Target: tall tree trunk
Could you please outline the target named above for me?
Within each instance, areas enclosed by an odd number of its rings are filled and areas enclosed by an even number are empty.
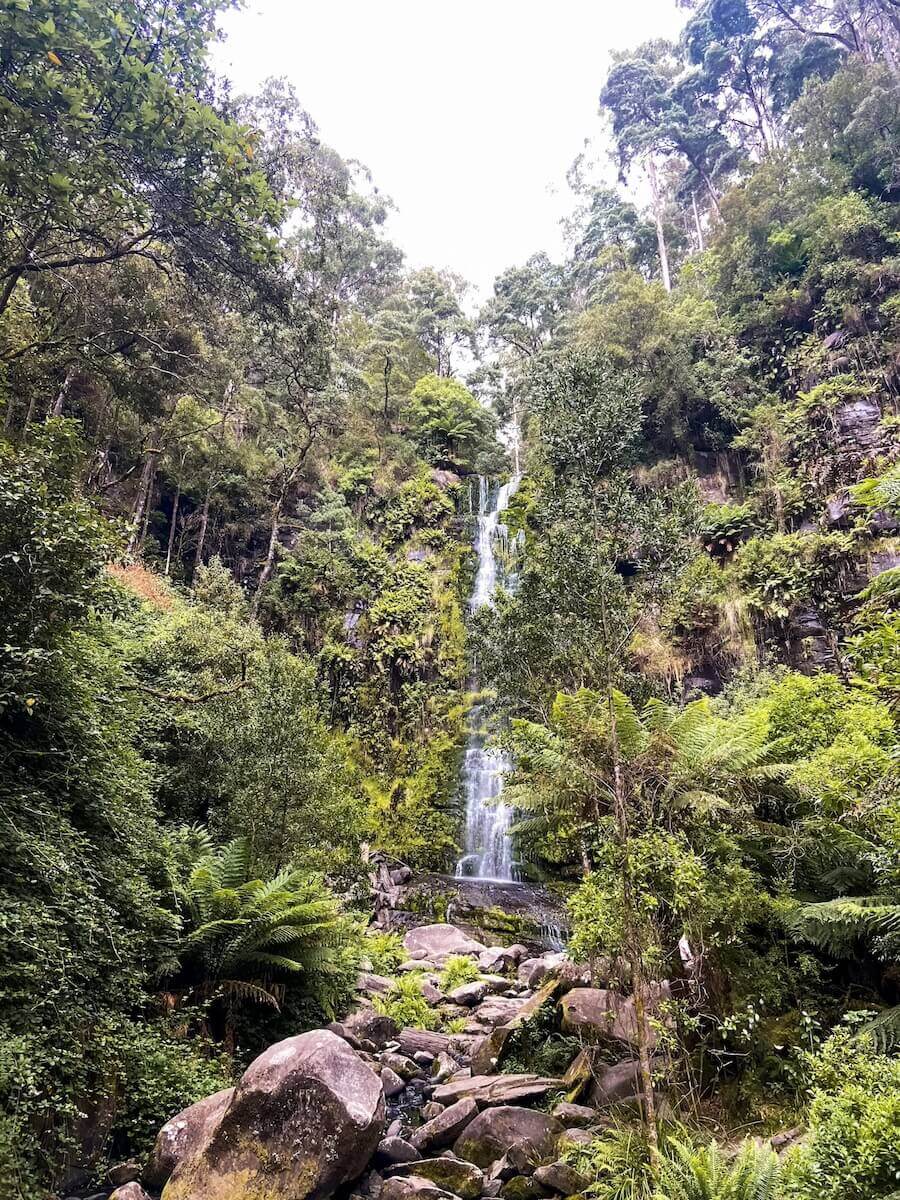
[[[168,540],[164,571],[164,575],[168,577],[170,573],[173,550],[180,504],[180,479],[179,479],[174,500]]]
[[[671,293],[671,282],[668,253],[665,238],[656,170],[654,161],[651,157],[648,161],[648,171],[651,187],[653,210],[657,236],[662,282],[666,291]]]
[[[194,567],[195,573],[202,563],[202,558],[208,525],[210,498],[212,487],[211,481],[208,481],[201,512],[200,527],[197,545],[195,550]]]
[[[625,955],[630,974],[636,1026],[636,1036],[646,1129],[652,1169],[657,1170],[660,1158],[654,1087],[652,1073],[642,953],[634,915],[634,901],[628,857],[629,839],[628,802],[626,785],[621,762],[612,685],[608,684],[607,695],[610,731],[610,749],[613,767],[615,819],[622,858],[621,874],[625,923]]]
[[[702,253],[705,248],[704,239],[696,197],[696,193],[692,190],[691,196],[692,202],[692,208],[694,221],[698,244],[698,250]]]
[[[129,559],[134,555],[139,543],[143,522],[144,514],[154,470],[154,458],[152,454],[148,453],[141,471],[138,490],[133,507],[131,528],[126,548],[126,555]]]
[[[280,527],[280,522],[285,496],[285,488],[283,487],[272,509],[271,528],[267,554],[256,588],[251,605],[251,613],[255,618],[257,614],[262,591],[271,576],[273,568]]]
[[[142,525],[140,536],[138,543],[138,552],[142,554],[148,531],[150,514],[152,510],[152,503],[155,491],[156,477],[155,465],[152,472],[147,494],[144,505],[144,509]]]
[[[74,364],[70,364],[67,368],[62,382],[59,388],[53,404],[48,415],[52,417],[57,417],[62,415],[65,403],[75,372]]]

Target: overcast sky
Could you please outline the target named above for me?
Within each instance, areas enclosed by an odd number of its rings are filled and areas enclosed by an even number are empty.
[[[225,18],[226,42],[216,50],[216,64],[241,92],[254,89],[271,74],[289,77],[325,139],[345,156],[360,159],[397,206],[389,230],[412,266],[431,265],[457,270],[486,294],[496,274],[540,249],[560,254],[559,218],[572,205],[564,175],[588,139],[602,136],[596,103],[611,49],[627,49],[651,37],[675,35],[684,17],[673,0],[472,0],[247,0],[246,8]]]

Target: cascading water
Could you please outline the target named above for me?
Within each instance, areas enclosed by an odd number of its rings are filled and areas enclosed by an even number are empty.
[[[509,831],[513,809],[502,802],[504,774],[510,767],[508,756],[498,750],[485,748],[485,734],[481,726],[483,707],[476,704],[470,712],[471,729],[464,758],[462,777],[466,798],[466,820],[464,852],[457,865],[456,876],[505,881],[512,880],[512,848]],[[506,528],[499,520],[521,479],[515,475],[493,495],[486,477],[479,477],[477,528],[475,543],[478,564],[469,609],[474,610],[491,603],[498,576],[497,543],[507,544]],[[508,576],[500,580],[509,584]]]

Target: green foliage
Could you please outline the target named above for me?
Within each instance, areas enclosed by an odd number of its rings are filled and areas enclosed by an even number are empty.
[[[227,1040],[233,1043],[236,1014],[243,1004],[263,1004],[277,1009],[289,986],[312,998],[327,1016],[333,1017],[344,997],[345,973],[342,955],[349,947],[359,957],[353,926],[341,914],[337,900],[319,877],[297,869],[286,869],[267,879],[255,877],[250,839],[241,838],[199,858],[185,881],[181,898],[185,923],[177,950],[179,964],[171,986],[190,1003],[213,1000],[222,1014],[222,1028]]]
[[[387,997],[375,997],[374,1003],[376,1011],[394,1019],[401,1028],[437,1029],[439,1022],[439,1016],[435,1009],[431,1007],[422,994],[420,972],[406,972],[396,979],[391,991]]]
[[[656,1196],[661,1200],[777,1200],[780,1196],[780,1170],[778,1157],[770,1150],[760,1149],[746,1142],[733,1157],[721,1149],[715,1141],[696,1150],[684,1142],[673,1139],[669,1144],[656,1180]]]
[[[767,618],[784,620],[792,616],[800,606],[812,604],[832,606],[836,603],[838,589],[845,575],[853,543],[848,534],[775,534],[771,538],[753,537],[739,548],[734,559],[733,572],[750,605]]]
[[[456,463],[463,466],[470,465],[479,451],[486,445],[493,431],[491,415],[461,383],[454,379],[430,374],[418,380],[411,393],[408,411],[411,426],[424,451],[433,456],[434,461]]]
[[[59,654],[59,642],[69,629],[87,616],[100,597],[103,563],[114,547],[113,531],[79,493],[78,478],[83,465],[83,450],[72,422],[52,421],[37,431],[31,441],[19,449],[0,441],[0,637],[0,706],[33,709],[38,699],[32,692],[34,677]]]
[[[900,1151],[895,1134],[900,1116],[900,1061],[873,1053],[867,1042],[853,1042],[848,1031],[840,1031],[825,1044],[820,1055],[811,1061],[813,1092],[809,1113],[809,1137],[787,1166],[785,1193],[791,1200],[875,1200],[895,1194],[900,1170]]]
[[[645,1130],[636,1125],[621,1125],[612,1128],[585,1145],[565,1151],[565,1159],[590,1180],[589,1194],[603,1200],[650,1200],[654,1195],[654,1179],[650,1163],[649,1148]]]
[[[477,964],[468,957],[460,955],[451,955],[447,960],[442,971],[440,979],[440,986],[443,992],[447,993],[460,986],[477,980],[479,976]]]
[[[393,932],[369,931],[363,944],[365,955],[371,963],[371,970],[377,974],[386,975],[392,975],[402,962],[406,961],[407,956],[401,935]]]

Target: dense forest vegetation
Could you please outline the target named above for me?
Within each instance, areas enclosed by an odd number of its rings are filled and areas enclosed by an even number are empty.
[[[326,145],[290,86],[274,79],[252,98],[229,94],[207,63],[223,1],[93,3],[88,0],[7,0],[0,7],[0,906],[0,1195],[30,1200],[65,1188],[81,1169],[144,1154],[164,1119],[221,1087],[263,1046],[346,1009],[360,962],[393,951],[366,938],[370,856],[380,850],[418,870],[452,870],[459,844],[458,774],[474,661],[504,727],[521,870],[566,898],[576,961],[610,961],[637,1001],[662,980],[679,979],[653,1041],[638,1047],[646,1092],[643,1117],[579,1151],[593,1195],[870,1200],[900,1189],[900,438],[900,12],[894,0],[709,0],[688,4],[683,37],[621,54],[597,86],[622,178],[613,189],[572,168],[578,203],[563,263],[538,254],[501,275],[478,312],[464,281],[442,270],[409,270],[382,230],[390,206],[363,168]],[[507,514],[517,587],[468,619],[474,476],[508,477],[512,423],[523,476]],[[742,1138],[796,1126],[808,1135],[781,1163]]]

